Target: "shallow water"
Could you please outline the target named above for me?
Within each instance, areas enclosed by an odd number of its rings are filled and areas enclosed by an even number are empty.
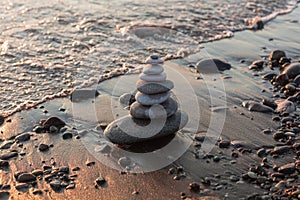
[[[4,115],[9,115],[16,111],[30,107],[38,102],[57,97],[67,95],[75,86],[90,85],[97,82],[100,76],[112,69],[140,65],[149,54],[157,53],[163,56],[169,55],[182,56],[199,51],[201,43],[233,36],[233,32],[247,29],[247,20],[259,16],[264,17],[288,8],[291,4],[287,4],[286,0],[270,1],[265,0],[261,1],[233,0],[219,1],[191,0],[187,1],[177,0],[168,1],[164,0],[140,1],[119,0],[105,1],[87,0],[46,1],[36,0],[5,0],[0,2],[0,112]]]

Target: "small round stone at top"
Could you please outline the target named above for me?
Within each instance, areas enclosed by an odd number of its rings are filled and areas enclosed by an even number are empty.
[[[157,55],[153,55],[151,56],[146,59],[146,63],[149,64],[162,64],[164,61],[160,59]]]
[[[155,60],[159,59],[159,56],[157,55],[151,55],[150,58]]]

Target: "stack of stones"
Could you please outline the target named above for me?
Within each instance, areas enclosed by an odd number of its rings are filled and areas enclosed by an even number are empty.
[[[130,106],[130,114],[120,118],[110,123],[104,131],[105,137],[113,143],[120,144],[131,144],[143,142],[163,137],[174,134],[188,123],[188,117],[185,112],[178,110],[178,104],[171,96],[171,90],[174,86],[173,82],[169,80],[166,80],[167,76],[162,66],[163,62],[158,56],[152,55],[146,60],[146,64],[136,84],[137,90],[138,91],[135,96],[136,101]]]
[[[135,96],[136,102],[133,103],[130,108],[130,113],[133,118],[142,119],[149,119],[166,118],[171,116],[177,112],[178,106],[177,102],[171,97],[171,93],[170,91],[174,86],[173,82],[169,80],[166,80],[167,76],[162,65],[164,60],[159,59],[159,57],[155,55],[151,55],[146,61],[146,65],[143,70],[143,73],[140,74],[140,79],[137,81],[136,86],[138,91]]]

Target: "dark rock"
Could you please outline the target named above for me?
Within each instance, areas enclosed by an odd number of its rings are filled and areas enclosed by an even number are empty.
[[[189,186],[189,190],[195,193],[199,192],[200,190],[200,185],[198,183],[192,182],[194,183],[190,183]]]
[[[63,166],[59,168],[59,172],[69,173],[70,170],[68,166]]]
[[[17,181],[20,182],[29,182],[34,181],[36,180],[36,176],[30,173],[24,173],[20,174],[17,178]]]
[[[137,102],[133,103],[130,108],[130,113],[132,117],[140,119],[160,118],[164,118],[169,117],[175,113],[177,112],[178,106],[177,102],[173,99],[172,98],[168,98],[168,100],[160,104],[158,104],[151,106],[144,106],[141,104]]]
[[[33,130],[33,132],[38,133],[43,133],[45,131],[43,127],[41,126],[35,126]]]
[[[95,162],[93,161],[87,161],[86,164],[87,166],[91,166],[95,165]]]
[[[42,124],[43,128],[47,130],[49,130],[51,126],[54,126],[60,129],[61,128],[66,125],[65,122],[57,117],[49,117],[49,118],[45,120]]]
[[[0,149],[8,149],[15,143],[12,141],[6,141],[5,143],[0,146]]]
[[[285,138],[285,136],[284,132],[280,131],[278,131],[273,134],[273,138],[276,140],[279,140]]]
[[[284,51],[280,50],[274,50],[276,51],[272,51],[269,57],[271,61],[278,61],[279,63],[279,61],[282,57],[286,57],[286,55]]]
[[[55,191],[57,192],[61,190],[62,186],[61,187],[61,182],[57,180],[54,180],[49,183],[51,188]]]
[[[34,176],[38,176],[43,175],[43,171],[39,169],[36,169],[31,172]]]
[[[265,63],[265,61],[263,60],[256,60],[258,61],[254,61],[249,67],[250,70],[262,70]]]
[[[269,81],[273,79],[273,78],[277,76],[277,74],[272,72],[268,73],[263,76],[262,77],[263,80],[269,80]]]
[[[282,166],[278,168],[278,172],[280,173],[287,174],[293,174],[296,170],[295,163],[289,163],[287,164]]]
[[[277,105],[273,99],[267,98],[263,98],[261,101],[262,104],[272,108],[275,109],[277,108]]]
[[[18,141],[26,141],[30,139],[30,134],[28,133],[23,133],[15,137],[15,140]]]
[[[151,82],[140,80],[138,80],[136,84],[137,90],[143,93],[148,94],[154,94],[167,92],[173,88],[174,86],[173,82],[169,80],[168,80],[161,82]]]
[[[43,144],[43,143],[39,145],[38,149],[41,151],[45,151],[49,149],[49,145],[45,144]]]
[[[292,147],[290,146],[278,146],[280,147],[276,147],[271,151],[271,155],[276,154],[280,155],[286,153],[290,150],[291,150]]]
[[[277,76],[276,75],[275,81],[276,83],[282,86],[287,85],[285,84],[289,83],[289,78],[287,74],[281,74]]]
[[[293,82],[298,86],[300,85],[300,75],[298,75],[294,78]]]
[[[202,74],[209,73],[218,73],[219,71],[223,71],[231,69],[231,65],[230,64],[223,61],[219,59],[214,58],[212,59],[204,59],[199,61],[196,65],[198,73],[204,73]]]
[[[300,142],[296,142],[298,143],[294,143],[292,147],[296,150],[300,150]]]
[[[262,158],[262,157],[266,156],[266,149],[262,148],[257,151],[257,155]]]
[[[96,99],[94,98],[100,95],[100,93],[98,91],[92,88],[87,88],[83,89],[77,89],[73,91],[70,97],[71,101],[74,102],[78,102],[90,99]]]
[[[9,165],[8,161],[4,160],[0,160],[0,167],[5,167],[9,166]]]
[[[0,126],[4,123],[5,119],[5,117],[1,115],[0,116]]]
[[[105,186],[106,182],[106,180],[102,177],[98,177],[95,181],[96,185],[101,186],[101,187]]]
[[[16,190],[20,191],[26,189],[28,189],[30,186],[30,184],[24,183],[20,183],[15,186]]]
[[[18,153],[16,152],[7,152],[9,153],[4,153],[0,155],[0,159],[3,160],[7,160],[14,157],[18,156]]]
[[[62,137],[64,140],[69,139],[71,139],[73,136],[73,134],[69,132],[67,132],[63,134]]]
[[[287,65],[285,64],[290,64],[291,63],[291,59],[286,57],[281,57],[279,60],[279,64],[282,66]]]
[[[293,79],[299,75],[300,73],[300,63],[298,62],[294,63],[292,63],[288,65],[283,69],[282,74],[286,74],[287,75],[289,79]]]
[[[230,141],[224,140],[223,140],[219,142],[219,148],[228,148],[230,145]]]
[[[105,129],[104,134],[111,142],[119,144],[130,144],[139,142],[148,141],[157,138],[163,137],[168,135],[175,134],[179,130],[186,124],[188,120],[188,116],[184,113],[178,111],[164,122],[160,119],[153,119],[152,121],[148,120],[140,119],[134,119],[129,115],[121,118],[113,122]]]
[[[31,193],[35,195],[39,195],[43,194],[42,190],[36,189]]]

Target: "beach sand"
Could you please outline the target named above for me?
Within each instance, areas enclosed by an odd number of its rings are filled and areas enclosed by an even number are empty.
[[[232,65],[232,69],[217,75],[205,75],[203,79],[196,79],[200,76],[187,66],[196,64],[201,54],[192,55],[183,60],[173,60],[165,62],[166,69],[173,70],[181,74],[193,89],[198,101],[200,119],[196,127],[197,130],[183,129],[176,138],[183,141],[185,133],[206,133],[210,126],[211,117],[215,116],[217,120],[225,116],[225,121],[220,137],[224,140],[235,140],[244,141],[244,148],[252,151],[237,151],[232,145],[224,150],[213,144],[214,148],[210,153],[211,157],[195,157],[200,147],[195,146],[195,141],[180,158],[168,166],[154,172],[121,174],[119,170],[115,170],[104,164],[90,153],[85,145],[85,138],[89,138],[89,134],[97,134],[96,127],[99,123],[109,123],[120,110],[113,114],[110,106],[112,98],[115,103],[118,96],[126,92],[130,92],[134,89],[134,85],[129,85],[118,86],[118,90],[111,99],[113,87],[119,79],[133,83],[139,77],[136,75],[128,75],[102,82],[97,88],[100,93],[98,97],[77,103],[71,102],[69,98],[55,99],[40,105],[35,109],[24,111],[7,118],[5,123],[0,128],[2,140],[14,141],[13,137],[21,133],[28,132],[32,135],[29,141],[22,142],[22,146],[14,142],[10,148],[0,150],[2,154],[9,152],[16,152],[19,154],[9,160],[9,167],[1,167],[1,184],[11,186],[0,191],[0,199],[125,199],[180,199],[184,192],[191,199],[233,199],[244,198],[256,194],[262,194],[267,191],[251,183],[234,181],[230,180],[234,176],[239,177],[244,173],[248,171],[249,165],[258,165],[262,159],[255,154],[258,148],[271,146],[276,144],[271,135],[263,134],[262,130],[269,128],[275,130],[280,124],[272,120],[272,114],[251,112],[242,107],[241,103],[248,99],[260,100],[263,96],[272,97],[273,93],[270,90],[271,84],[262,80],[261,75],[271,70],[266,69],[254,75],[248,68],[252,61],[268,56],[272,50],[280,49],[285,51],[293,60],[299,59],[300,45],[298,37],[300,35],[299,22],[295,20],[300,13],[300,9],[296,8],[291,14],[279,17],[265,26],[265,30],[257,31],[246,31],[235,33],[234,38],[203,44],[203,52],[207,52],[212,57],[223,57]],[[69,166],[71,170],[70,174],[76,185],[74,189],[63,190],[55,192],[45,180],[37,180],[35,187],[24,188],[18,191],[15,186],[19,184],[13,176],[18,171],[30,172],[35,169],[42,169],[44,165],[52,165],[55,159],[54,168]],[[63,133],[36,133],[32,132],[34,125],[51,116],[56,116],[65,121],[73,137],[65,140],[62,137]],[[222,91],[216,92],[212,98],[216,98],[221,105],[211,105],[210,89],[222,80],[226,93],[226,101]],[[167,174],[170,168],[177,168],[181,165],[186,176],[174,181],[175,174]],[[277,165],[293,161],[293,155],[285,155],[276,160]],[[199,193],[194,193],[189,190],[189,185],[192,181],[199,183],[201,189]],[[95,188],[95,180],[100,176],[107,180],[105,185]],[[54,146],[42,152],[37,147],[42,143]],[[203,184],[203,179],[212,181],[210,186]],[[232,156],[232,152],[238,154],[237,158]],[[40,190],[43,194],[33,194]],[[71,171],[78,166],[80,170]],[[58,111],[63,107],[66,111]],[[187,100],[192,97],[186,96]]]

